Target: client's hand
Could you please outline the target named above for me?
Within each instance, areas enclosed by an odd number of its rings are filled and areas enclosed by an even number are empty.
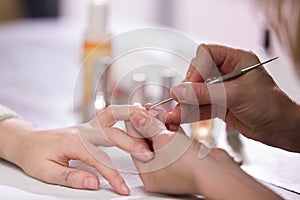
[[[97,115],[97,117],[88,124],[53,130],[40,130],[30,123],[19,119],[11,119],[0,122],[0,130],[4,133],[9,133],[5,144],[0,147],[0,156],[7,160],[12,162],[19,166],[29,175],[48,183],[61,185],[74,188],[83,189],[99,189],[99,179],[95,174],[82,170],[69,167],[69,160],[80,160],[86,164],[96,169],[102,176],[108,180],[111,185],[119,194],[128,195],[130,192],[124,180],[117,170],[111,168],[112,164],[108,155],[96,147],[97,145],[110,146],[117,146],[126,151],[133,154],[133,156],[142,162],[150,160],[153,156],[144,140],[131,137],[121,130],[112,127],[118,120],[129,120],[130,112],[141,109],[133,106],[112,106]]]
[[[147,163],[141,162],[134,159],[135,164],[140,174],[142,180],[147,191],[171,194],[200,194],[209,199],[279,199],[279,197],[275,194],[257,182],[243,171],[225,151],[220,149],[213,149],[206,156],[205,152],[209,152],[209,150],[196,141],[194,141],[183,134],[169,131],[162,122],[144,112],[140,111],[131,116],[132,125],[127,127],[127,131],[136,134],[140,134],[149,139],[152,143],[155,155],[154,159]]]

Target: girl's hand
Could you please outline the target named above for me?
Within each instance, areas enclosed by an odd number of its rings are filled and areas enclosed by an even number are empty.
[[[151,160],[153,156],[144,140],[127,135],[126,133],[119,129],[112,127],[118,120],[129,120],[131,112],[135,110],[142,109],[132,106],[111,106],[98,114],[96,118],[87,124],[71,127],[52,130],[39,130],[30,123],[17,119],[6,120],[0,123],[0,128],[2,132],[7,133],[6,144],[3,151],[0,150],[1,156],[5,159],[14,163],[23,169],[25,173],[33,177],[48,183],[61,185],[74,188],[95,190],[99,188],[99,182],[98,177],[94,174],[84,170],[72,168],[68,165],[70,160],[79,160],[91,167],[95,168],[103,177],[107,179],[116,192],[123,195],[128,195],[130,192],[124,180],[117,170],[110,166],[113,166],[109,157],[106,153],[96,147],[100,145],[107,146],[117,146],[133,155],[137,159],[143,162]],[[1,138],[6,134],[0,134]]]

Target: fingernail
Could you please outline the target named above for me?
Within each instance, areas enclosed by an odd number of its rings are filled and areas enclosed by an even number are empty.
[[[147,120],[150,118],[148,116],[142,113],[135,113],[131,118],[132,123],[137,126],[140,127],[142,127],[146,125],[147,124]]]
[[[186,75],[186,78],[184,79],[188,80],[189,80],[189,79],[192,74],[191,70],[190,72],[189,70]]]
[[[147,162],[153,159],[154,157],[154,153],[149,150],[145,148],[143,149],[142,150],[142,151],[138,153],[132,153],[132,156],[137,159],[144,162]]]
[[[122,183],[121,186],[121,188],[125,195],[126,194],[130,194],[130,191],[128,187],[125,183]]]
[[[149,113],[151,116],[156,117],[158,115],[158,111],[154,110],[150,110]]]
[[[97,180],[96,180],[93,178],[85,178],[84,181],[84,187],[87,189],[91,189],[93,190],[98,189],[98,184]]]

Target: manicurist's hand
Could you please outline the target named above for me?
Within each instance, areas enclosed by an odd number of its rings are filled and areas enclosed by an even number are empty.
[[[208,78],[227,74],[233,71],[241,69],[260,62],[256,55],[250,52],[238,49],[215,45],[199,45],[196,56],[192,61],[185,78],[184,82],[173,88],[172,89],[172,96],[180,103],[167,118],[167,124],[171,127],[175,127],[182,123],[190,122],[217,117],[221,118],[232,127],[247,137],[254,139],[269,145],[285,149],[291,151],[300,152],[300,136],[299,132],[300,128],[300,107],[287,96],[276,84],[268,73],[262,68],[258,68],[239,77],[222,83],[212,84],[205,84],[204,81]]]
[[[131,126],[127,125],[127,131],[133,134],[139,134],[144,137],[148,138],[153,148],[155,155],[154,159],[146,163],[138,160],[134,159],[135,164],[139,172],[141,178],[147,191],[170,194],[200,194],[209,199],[281,199],[277,195],[260,184],[244,172],[224,150],[218,149],[207,149],[199,143],[187,137],[185,134],[169,131],[162,122],[144,112],[139,111],[131,116]]]
[[[8,119],[0,122],[0,156],[22,168],[24,172],[33,177],[48,183],[81,189],[89,189],[94,190],[99,188],[99,182],[98,178],[95,174],[79,169],[69,167],[69,160],[80,160],[87,165],[96,169],[103,177],[107,179],[116,192],[123,195],[128,195],[130,192],[124,180],[117,170],[115,170],[108,155],[96,147],[100,145],[107,146],[117,146],[127,152],[131,153],[134,157],[142,162],[150,161],[153,156],[144,140],[135,137],[131,137],[121,130],[112,127],[118,120],[129,120],[131,112],[136,109],[140,109],[133,106],[111,106],[98,114],[96,118],[87,124],[53,130],[41,130],[30,123],[19,119]]]

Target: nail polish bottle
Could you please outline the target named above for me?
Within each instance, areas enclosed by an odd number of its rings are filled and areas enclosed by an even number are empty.
[[[83,121],[89,120],[87,115],[89,107],[94,104],[94,94],[96,90],[97,85],[93,84],[94,74],[98,69],[94,69],[98,66],[99,59],[108,59],[111,55],[111,45],[110,34],[107,30],[107,25],[108,3],[104,0],[95,0],[91,2],[89,12],[89,18],[84,40],[83,49],[83,91],[81,107],[81,112]]]

